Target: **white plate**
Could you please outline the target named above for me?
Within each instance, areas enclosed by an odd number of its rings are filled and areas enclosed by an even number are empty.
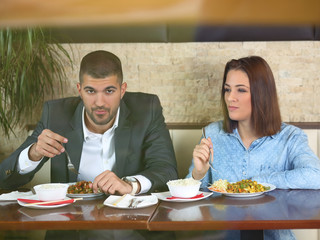
[[[17,201],[20,206],[36,209],[48,209],[57,208],[69,205],[72,203],[67,203],[55,205],[27,205],[29,204],[18,200]],[[30,197],[26,198],[26,199],[35,200],[39,200],[37,196],[34,196]],[[68,200],[71,198],[66,198],[63,200]]]
[[[152,195],[144,196],[133,196],[129,194],[128,194],[118,203],[116,205],[112,205],[122,196],[111,195],[104,201],[104,205],[108,206],[109,207],[123,209],[136,209],[148,207],[154,205],[158,203],[158,199],[157,197]],[[128,207],[132,198],[136,198],[138,200],[142,200],[142,202],[138,204],[136,208],[130,208]]]
[[[153,193],[151,194],[155,196],[160,200],[171,202],[188,202],[197,201],[208,197],[212,195],[212,192],[203,192],[199,191],[198,195],[202,193],[204,196],[199,198],[191,199],[168,199],[168,198],[172,197],[169,191],[167,192]]]
[[[267,192],[273,191],[273,190],[277,188],[274,185],[266,183],[258,183],[266,187],[270,187],[270,189],[263,192],[249,193],[223,193],[216,191],[215,191],[208,189],[211,191],[217,193],[222,194],[229,197],[243,198],[254,197],[259,196]]]
[[[100,193],[95,193],[79,194],[71,194],[67,193],[66,196],[72,198],[96,198],[104,195],[104,193],[102,192]],[[69,186],[76,184],[76,182],[72,182],[74,183],[69,183],[68,182]]]
[[[66,194],[67,197],[74,198],[96,198],[104,195],[104,193],[89,193],[87,194]]]

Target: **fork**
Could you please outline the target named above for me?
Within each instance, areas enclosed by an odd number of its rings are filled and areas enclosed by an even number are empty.
[[[137,208],[138,205],[142,202],[144,201],[140,199],[140,200],[136,198],[132,198],[128,207],[129,208]]]
[[[136,200],[132,206],[132,208],[137,208],[138,205],[142,202],[144,201],[142,200]]]
[[[65,153],[67,157],[68,161],[67,168],[68,166],[69,171],[71,171],[75,173],[75,174],[79,174],[79,172],[77,171],[72,163],[68,153],[65,148]]]
[[[138,199],[134,198],[133,198],[130,200],[130,204],[129,202],[128,208],[133,208],[133,206],[134,202]]]
[[[212,162],[213,164],[213,148],[210,148],[209,164],[209,165],[214,171],[218,171],[213,167]],[[205,134],[205,130],[203,126],[202,131],[202,135],[205,137],[203,138],[207,138]]]

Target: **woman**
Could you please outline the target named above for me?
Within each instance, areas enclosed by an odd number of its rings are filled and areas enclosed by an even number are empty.
[[[210,124],[204,128],[206,137],[202,137],[200,144],[196,146],[193,152],[193,163],[189,170],[188,176],[202,181],[202,187],[205,188],[216,180],[223,179],[234,182],[244,179],[250,179],[265,183],[270,183],[281,189],[320,189],[320,161],[309,147],[306,134],[299,128],[281,122],[281,119],[274,78],[271,69],[265,60],[260,57],[253,56],[230,61],[226,64],[221,92],[221,98],[223,114],[223,121],[215,122]],[[289,239],[294,239],[294,235],[290,231],[283,230],[279,231],[265,231],[272,239],[283,234]],[[213,169],[209,165],[210,154],[213,154]]]

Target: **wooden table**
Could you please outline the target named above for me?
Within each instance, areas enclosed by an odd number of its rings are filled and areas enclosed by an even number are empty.
[[[142,209],[136,209],[124,210],[116,209],[104,206],[103,202],[106,197],[103,197],[96,199],[78,201],[73,204],[64,207],[52,209],[33,209],[25,207],[22,207],[15,202],[0,202],[0,230],[37,230],[41,229],[52,230],[71,230],[75,229],[79,230],[92,229],[147,229],[149,220],[155,210],[157,205]]]
[[[241,230],[242,237],[245,239],[254,239],[263,238],[263,230],[268,229],[316,229],[320,228],[320,190],[275,190],[259,197],[249,198],[233,198],[220,195],[213,195],[209,198],[196,202],[182,203],[162,202],[156,210],[149,223],[149,231],[159,230],[164,231],[176,230]]]
[[[0,202],[0,230],[70,230],[75,229],[79,230],[92,229],[141,229],[153,231],[211,230],[241,230],[245,234],[258,234],[261,238],[263,229],[320,229],[320,190],[277,190],[271,192],[258,197],[248,199],[232,198],[216,194],[206,199],[198,201],[184,203],[168,202],[160,202],[156,205],[142,209],[128,210],[114,209],[103,205],[104,198],[79,201],[71,205],[60,208],[47,210],[32,209],[20,206],[15,202]]]

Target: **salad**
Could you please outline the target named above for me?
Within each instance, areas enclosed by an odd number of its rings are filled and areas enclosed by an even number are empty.
[[[93,183],[90,181],[79,181],[74,184],[69,186],[67,192],[69,194],[86,194],[93,193],[93,189],[89,186]]]

